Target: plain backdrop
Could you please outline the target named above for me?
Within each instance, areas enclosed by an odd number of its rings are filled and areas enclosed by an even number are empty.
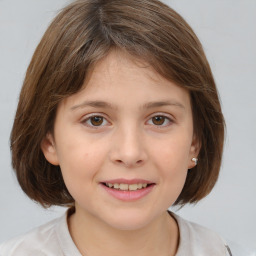
[[[213,71],[221,97],[223,110],[226,119],[227,131],[223,163],[219,180],[216,186],[210,195],[195,206],[186,206],[177,213],[189,220],[199,223],[216,231],[223,236],[247,247],[256,248],[256,169],[255,165],[256,157],[256,0],[166,0],[164,1],[181,14],[188,22],[196,32],[203,45]],[[21,87],[25,72],[35,48],[52,18],[56,15],[57,11],[66,4],[68,0],[0,0],[0,123],[0,242],[27,231],[32,228],[56,217],[63,213],[66,209],[55,207],[45,210],[27,198],[21,190],[18,185],[11,167],[11,160],[9,148],[9,137]]]

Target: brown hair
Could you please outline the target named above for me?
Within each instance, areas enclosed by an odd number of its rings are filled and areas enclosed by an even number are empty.
[[[194,123],[194,131],[200,142],[201,146],[198,165],[188,173],[184,188],[175,204],[195,203],[207,195],[213,188],[218,178],[222,155],[224,136],[224,121],[213,76],[200,42],[190,27],[180,15],[164,4],[156,0],[79,0],[65,7],[53,21],[45,33],[35,52],[28,68],[22,89],[11,135],[12,162],[20,185],[25,193],[32,199],[38,202],[45,207],[53,205],[68,205],[74,202],[64,183],[59,166],[55,166],[46,161],[40,147],[41,142],[48,132],[53,131],[56,110],[60,101],[80,90],[87,75],[94,65],[114,48],[118,49],[147,62],[162,76],[185,88],[190,92]]]

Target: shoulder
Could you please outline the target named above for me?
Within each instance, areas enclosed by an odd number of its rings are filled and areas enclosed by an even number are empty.
[[[5,242],[0,245],[0,256],[22,256],[35,255],[39,256],[48,255],[60,255],[60,250],[58,246],[58,237],[56,231],[56,229],[61,221],[63,221],[64,215],[63,217],[53,220],[50,222],[32,230],[24,235],[17,237]]]
[[[178,224],[180,233],[180,243],[178,251],[177,256],[188,255],[194,256],[200,255],[223,256],[231,256],[230,250],[223,239],[219,235],[213,231],[207,228],[192,222],[188,221],[173,213],[170,214],[176,219]]]
[[[173,213],[170,213],[176,220],[178,224],[180,232],[180,245],[176,256],[190,255],[191,256],[205,255],[218,256],[233,256],[237,255],[242,256],[256,256],[256,253],[250,252],[250,251],[240,247],[236,243],[228,241],[228,243],[220,236],[215,232],[207,228],[195,223],[188,221]]]

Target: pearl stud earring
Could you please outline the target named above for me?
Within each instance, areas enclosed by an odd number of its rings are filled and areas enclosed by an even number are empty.
[[[196,166],[198,162],[198,158],[192,158],[192,160],[195,164]]]

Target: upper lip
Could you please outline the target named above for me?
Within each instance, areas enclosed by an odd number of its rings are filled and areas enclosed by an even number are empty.
[[[142,179],[130,179],[118,178],[120,179],[116,179],[106,180],[100,183],[105,183],[116,184],[114,183],[121,184],[153,184],[154,182],[148,180]]]

